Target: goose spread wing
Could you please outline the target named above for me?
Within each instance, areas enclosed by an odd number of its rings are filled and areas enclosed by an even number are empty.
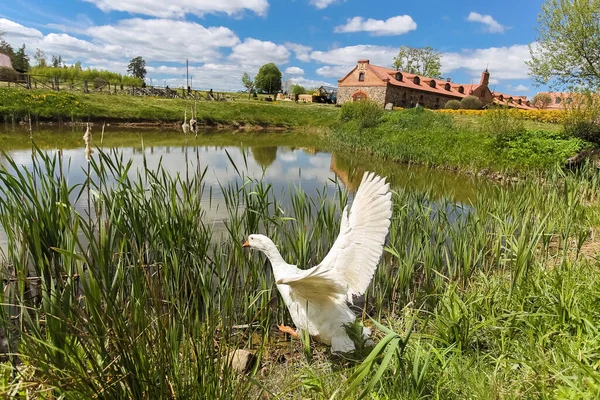
[[[346,292],[346,286],[336,278],[338,277],[328,269],[318,266],[280,279],[275,283],[289,285],[294,298],[298,296],[304,299],[319,303],[330,300],[336,301],[345,298]]]
[[[352,302],[352,295],[362,295],[369,286],[382,253],[385,240],[389,229],[392,212],[391,194],[388,183],[382,178],[372,173],[365,173],[355,197],[349,213],[347,205],[343,211],[340,232],[334,244],[325,258],[316,268],[324,268],[333,272],[338,276],[338,281],[346,285],[348,300]]]

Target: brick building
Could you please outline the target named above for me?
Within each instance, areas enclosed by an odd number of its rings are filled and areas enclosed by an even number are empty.
[[[436,79],[413,74],[373,65],[367,60],[359,60],[357,66],[338,82],[337,104],[341,104],[345,102],[369,99],[382,106],[390,103],[395,106],[409,108],[418,105],[434,109],[443,108],[448,100],[459,100],[470,95],[479,98],[484,104],[497,103],[520,108],[530,108],[527,100],[520,97],[521,101],[500,100],[500,96],[491,92],[488,86],[490,74],[487,69],[482,72],[481,79],[478,84],[460,84],[452,82],[448,79]],[[503,100],[507,95],[501,94]],[[511,99],[518,97],[514,95]]]

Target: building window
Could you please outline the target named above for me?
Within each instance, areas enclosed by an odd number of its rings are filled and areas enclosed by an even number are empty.
[[[499,99],[502,103],[504,100],[504,99],[503,95],[501,95],[500,94]]]
[[[557,97],[555,100],[555,104],[558,104],[563,100],[559,97]]]
[[[435,88],[436,88],[436,82],[433,80],[431,80],[429,84],[430,87]]]
[[[513,99],[511,96],[508,100],[509,103],[513,103]]]
[[[572,101],[572,97],[571,99],[570,97],[566,99],[566,104],[570,104]]]
[[[519,99],[518,102],[519,105],[522,105],[522,99]]]
[[[395,79],[399,81],[402,81],[403,79],[403,77],[401,73],[399,72],[397,72],[395,76]]]
[[[358,80],[362,82],[363,81],[364,81],[365,76],[364,72],[360,72],[359,75],[359,76]]]
[[[446,83],[445,86],[445,90],[449,91],[451,90],[451,86],[450,83]]]
[[[415,76],[413,80],[414,84],[415,84],[419,85],[420,83],[420,78],[417,76]]]
[[[464,88],[465,87],[461,86],[458,88],[458,92],[462,94],[464,94]]]

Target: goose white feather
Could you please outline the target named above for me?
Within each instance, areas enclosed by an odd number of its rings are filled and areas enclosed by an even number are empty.
[[[385,179],[371,173],[365,173],[350,210],[346,207],[342,212],[340,232],[329,252],[320,264],[307,270],[302,270],[284,261],[276,246],[268,237],[258,234],[251,234],[244,246],[262,251],[270,261],[279,292],[290,312],[293,321],[298,330],[306,330],[319,341],[332,345],[332,352],[348,352],[355,349],[355,345],[346,333],[344,325],[353,322],[356,317],[348,305],[355,295],[361,295],[367,290],[378,264],[389,228],[392,211],[391,193]],[[371,331],[364,327],[363,335],[367,338]]]

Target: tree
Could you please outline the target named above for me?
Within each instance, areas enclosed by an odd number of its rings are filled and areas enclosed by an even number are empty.
[[[54,55],[52,55],[52,67],[56,68],[60,68],[63,67],[64,63],[62,59],[62,57],[60,54],[58,57]]]
[[[559,88],[566,87],[572,89],[584,87],[594,90],[600,88],[600,12],[600,0],[546,0],[538,17],[538,22],[536,42],[529,46],[531,60],[526,62],[530,69],[530,73],[536,84],[548,84],[553,88]]]
[[[4,34],[0,34],[0,53],[2,53],[10,57],[12,63],[12,61],[15,55],[14,50],[10,44],[4,40],[3,35]]]
[[[398,53],[398,56],[394,57],[393,67],[399,70],[410,73],[433,78],[441,78],[441,53],[428,46],[424,48],[413,48],[405,46],[401,46]]]
[[[35,53],[34,58],[36,61],[36,66],[41,67],[46,67],[47,65],[45,52],[42,50],[38,48],[37,48]]]
[[[290,89],[291,93],[295,95],[305,94],[306,93],[306,89],[303,86],[295,84],[290,87]]]
[[[131,75],[140,79],[144,80],[147,72],[145,66],[146,68],[146,63],[144,59],[140,56],[133,58],[130,62],[128,66],[128,70],[127,70]]]
[[[257,90],[268,93],[274,93],[279,91],[282,87],[282,74],[278,68],[274,63],[269,63],[260,67],[260,68],[255,78],[255,85]]]
[[[533,98],[533,105],[538,108],[541,109],[547,108],[551,103],[552,101],[552,97],[547,93],[537,93]]]
[[[251,94],[254,89],[254,83],[246,71],[244,73],[241,79],[243,86],[247,89],[249,99]]]
[[[460,102],[462,109],[477,110],[481,109],[484,105],[482,101],[478,98],[475,96],[470,96],[463,97]]]
[[[30,68],[29,57],[25,51],[25,43],[18,50],[15,54],[13,60],[13,68],[18,71],[27,72]]]

